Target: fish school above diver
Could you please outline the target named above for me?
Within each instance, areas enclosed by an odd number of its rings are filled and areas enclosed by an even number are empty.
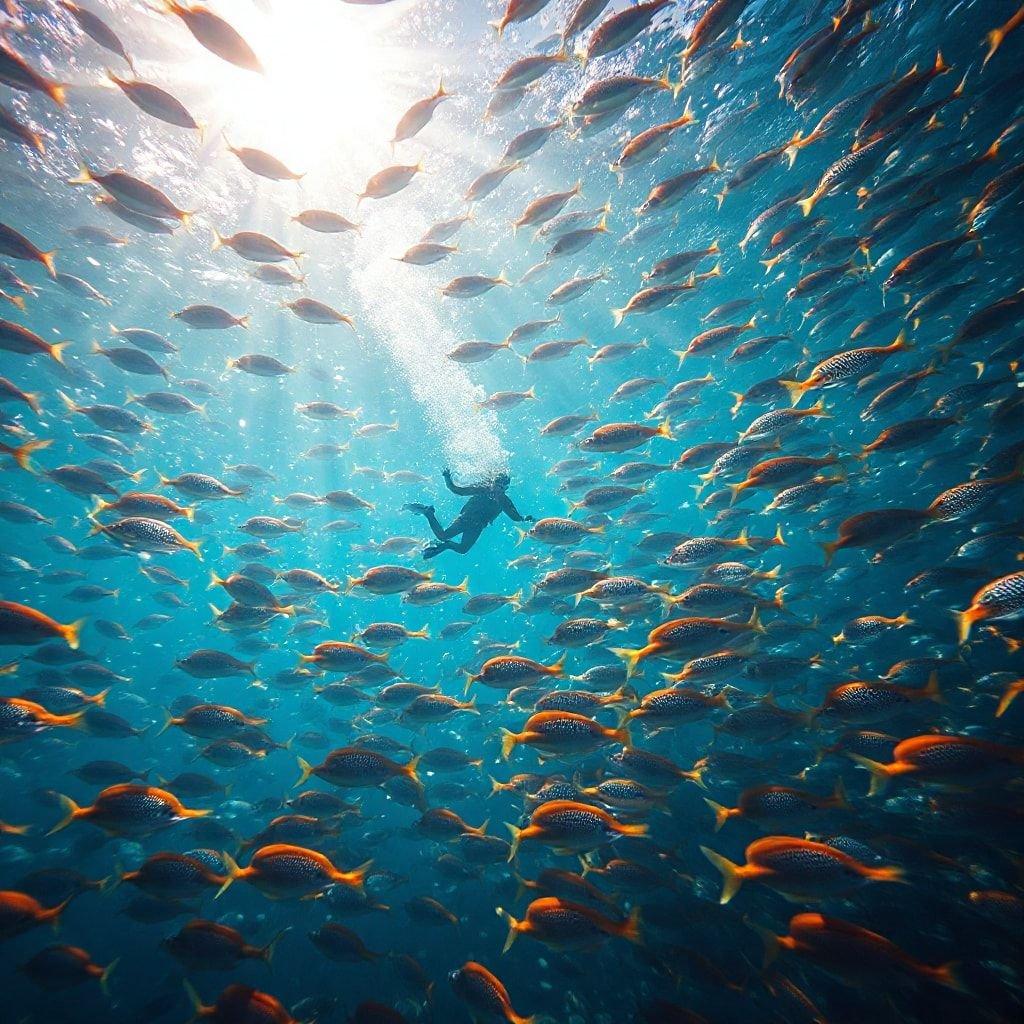
[[[1022,1011],[1024,704],[1024,289],[1020,274],[1024,196],[1024,7],[1016,0],[907,5],[888,0],[61,0],[4,0],[0,5],[0,646],[0,957],[11,1021],[332,1024],[610,1022],[1019,1021]]]

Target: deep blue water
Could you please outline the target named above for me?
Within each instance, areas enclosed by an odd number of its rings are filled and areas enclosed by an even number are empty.
[[[84,36],[60,5],[19,2],[7,39],[34,69],[67,87],[67,105],[4,87],[3,105],[40,135],[42,154],[3,136],[0,218],[107,300],[74,295],[32,261],[1,260],[33,290],[0,314],[63,349],[64,363],[0,348],[4,378],[39,397],[41,411],[4,400],[5,445],[44,438],[30,475],[5,456],[2,494],[3,508],[3,598],[81,626],[81,647],[9,645],[6,697],[56,682],[95,695],[114,671],[104,708],[123,722],[48,729],[2,747],[0,820],[30,831],[0,838],[0,888],[25,891],[28,872],[61,867],[112,880],[157,853],[212,848],[249,864],[251,839],[288,808],[300,768],[368,736],[400,744],[397,761],[449,746],[482,762],[448,775],[419,766],[425,788],[302,786],[360,802],[337,832],[303,841],[346,871],[372,859],[366,907],[345,909],[340,898],[271,900],[241,879],[216,899],[132,907],[142,894],[129,882],[78,895],[63,913],[57,939],[44,925],[1,943],[7,1021],[186,1021],[186,979],[209,1007],[232,982],[269,992],[302,1021],[382,1020],[362,1003],[380,1001],[411,1020],[469,1020],[448,974],[474,960],[502,979],[517,1013],[570,1021],[900,1019],[1011,1020],[1020,1015],[1020,703],[994,711],[1020,670],[1018,603],[958,644],[954,617],[986,582],[1020,571],[1020,327],[1021,79],[1022,33],[1011,33],[984,67],[986,33],[1012,17],[1016,4],[749,2],[694,54],[677,94],[652,86],[601,131],[569,113],[591,83],[616,75],[680,78],[680,57],[706,4],[668,3],[649,29],[610,55],[556,63],[512,110],[483,118],[500,73],[525,54],[554,53],[573,3],[556,0],[495,38],[499,4],[432,0],[361,6],[326,0],[215,3],[265,64],[258,76],[204,50],[179,19],[135,3],[92,2],[132,55],[137,76],[174,94],[203,127],[179,130],[141,112],[103,74],[131,77],[125,62]],[[449,809],[502,841],[530,815],[522,793],[490,791],[517,773],[542,773],[585,788],[622,774],[608,758],[617,744],[543,763],[526,743],[501,759],[501,729],[519,732],[544,692],[588,685],[563,676],[543,681],[516,706],[497,688],[474,685],[475,708],[414,730],[374,699],[391,678],[358,678],[357,703],[335,707],[316,690],[347,673],[294,677],[297,656],[383,621],[430,631],[389,654],[396,677],[463,699],[466,671],[509,651],[550,665],[565,651],[569,676],[622,663],[610,648],[640,649],[658,623],[692,613],[653,597],[628,605],[531,596],[546,574],[570,564],[683,593],[707,568],[673,569],[670,552],[683,537],[772,538],[780,527],[784,543],[723,551],[755,571],[725,629],[745,620],[755,594],[765,628],[731,673],[690,683],[744,711],[769,695],[795,718],[775,735],[758,735],[722,707],[656,732],[636,715],[630,741],[686,770],[724,751],[751,760],[712,762],[701,788],[683,780],[642,814],[607,808],[620,821],[649,824],[649,837],[602,844],[588,867],[617,858],[641,864],[640,880],[587,873],[613,903],[608,929],[639,906],[641,944],[614,937],[565,953],[522,934],[507,953],[499,905],[521,920],[534,893],[517,887],[549,867],[579,872],[580,859],[526,842],[513,863],[471,864],[464,844],[424,838],[414,827],[425,807]],[[764,456],[815,456],[830,486],[810,510],[766,510],[774,489],[727,492],[756,460],[701,487],[694,445],[732,443],[763,412],[791,407],[783,385],[763,404],[734,397],[769,379],[804,380],[830,354],[892,343],[902,329],[910,346],[800,399],[829,413],[760,440]],[[753,880],[720,906],[721,879],[700,846],[743,864],[745,846],[762,835],[845,837],[858,864],[901,866],[907,885],[871,884],[796,902]],[[104,787],[71,773],[93,760],[121,761],[153,784],[199,771],[231,792],[181,799],[212,814],[134,839],[78,821],[50,837],[63,793],[85,808]],[[203,553],[136,554],[90,534],[96,496],[64,488],[54,470],[98,459],[143,473],[136,485],[109,466],[94,466],[116,491],[156,492],[197,510],[172,524]],[[444,525],[462,508],[440,477],[447,466],[461,485],[510,474],[509,496],[524,517],[571,517],[595,530],[570,547],[551,547],[499,517],[471,552],[421,559],[430,532],[406,502],[433,503]],[[869,774],[836,749],[846,726],[904,739],[936,732],[1001,744],[995,769],[896,784],[869,798]],[[815,911],[886,936],[919,967],[872,966],[858,988],[792,951],[762,970],[762,944],[748,922],[784,935],[791,915]],[[224,612],[231,598],[209,582],[249,563],[270,573],[312,569],[339,591],[291,596],[285,580],[270,585],[300,612],[245,633],[218,630],[209,604]],[[870,720],[804,718],[841,682],[879,679],[903,659],[937,658],[943,703],[912,696]],[[997,479],[989,499],[890,539],[822,555],[848,516],[885,507],[919,509],[971,477]],[[430,267],[395,261],[434,224],[466,212],[465,191],[522,131],[567,120],[486,198],[449,242],[459,249]],[[109,214],[97,185],[68,186],[82,161],[94,175],[122,167],[195,215],[168,235],[148,233]],[[207,972],[182,966],[161,943],[194,916],[230,925],[256,946],[282,935],[272,961]],[[199,756],[207,743],[164,721],[199,703],[219,703],[267,721],[240,767],[217,766]],[[794,815],[778,826],[731,820],[718,835],[705,798],[730,808],[751,786],[787,785],[825,798],[841,779],[851,807]],[[345,584],[378,565],[406,565],[479,594],[516,598],[480,616],[464,612],[465,593],[428,608]],[[876,168],[824,196],[806,219],[792,200],[741,250],[750,223],[774,204],[811,195],[828,167],[879,128],[857,128],[879,98],[887,96]],[[593,211],[574,228],[607,224],[585,248],[529,274],[556,241],[510,227],[532,199],[574,188],[563,212]],[[718,245],[694,265],[694,289],[660,311],[613,321],[659,259]],[[93,978],[65,992],[45,992],[23,966],[53,942],[81,946],[99,966],[118,960],[105,994]],[[306,276],[289,287],[254,280],[257,264],[210,240],[255,230],[304,255],[275,265]],[[169,379],[128,372],[90,349],[128,347],[108,326],[155,330],[178,350],[152,354]],[[647,489],[607,512],[570,508],[623,464],[657,464]],[[629,138],[680,116],[689,103],[696,121],[671,133],[661,154],[617,177],[608,170]],[[593,712],[606,730],[691,655],[642,660],[623,702]],[[662,422],[665,432],[622,454],[576,448],[600,424]],[[354,930],[377,959],[337,964],[314,947],[308,934],[332,920]],[[856,458],[887,426],[923,417],[957,417],[915,446]],[[191,678],[175,662],[209,647],[255,663],[255,677]],[[462,342],[501,342],[518,324],[561,316],[535,339],[469,364],[448,357]],[[123,405],[155,428],[138,435],[114,433],[67,409],[58,391],[79,406]],[[253,515],[300,520],[260,558],[232,555]],[[442,82],[451,93],[416,138],[389,145],[400,116]],[[636,216],[654,184],[718,162],[666,212]],[[195,330],[169,315],[200,302],[249,318],[247,329]],[[385,166],[423,165],[396,195],[355,203],[365,181]],[[273,182],[246,169],[225,143],[271,152],[302,180]],[[922,272],[882,289],[900,260],[974,225]],[[205,501],[159,483],[195,471],[244,493]],[[292,219],[305,209],[333,210],[363,225],[360,233],[316,234]],[[578,615],[616,622],[608,634],[567,650],[555,628]],[[305,295],[351,317],[355,325],[311,325],[281,306]],[[775,76],[812,36],[821,55],[784,97]],[[504,274],[510,282],[472,299],[440,295],[453,277]],[[1006,298],[1012,307],[1000,322],[947,350],[970,315]],[[915,392],[866,419],[861,414],[883,389],[927,368]],[[205,409],[171,416],[129,399],[164,389]],[[271,356],[294,372],[263,378],[226,364],[249,353]],[[908,616],[859,641],[833,642],[853,619]],[[563,281],[603,273],[581,298],[556,308],[545,300]],[[419,896],[439,900],[459,923],[426,924],[407,908]],[[587,339],[556,362],[520,360],[545,341]],[[350,511],[293,497],[349,490],[371,506]],[[707,355],[676,355],[714,326],[737,328]],[[656,410],[675,384],[709,375],[691,403]],[[924,978],[919,965],[957,964],[963,992]],[[784,148],[847,98],[820,141]],[[542,434],[545,424],[573,413],[591,417],[571,436]],[[320,422],[298,407],[325,401],[358,414]],[[535,391],[506,411],[479,408],[490,394]],[[592,359],[603,345],[643,342],[616,362]],[[70,232],[88,224],[125,241],[106,246]],[[417,960],[431,997],[403,971],[403,953]],[[887,677],[921,691],[929,671]],[[750,359],[736,346],[778,334]],[[85,602],[72,593],[84,585],[113,592]],[[314,445],[346,445],[331,458],[309,457]],[[620,385],[643,378],[632,397],[611,398]],[[97,450],[112,432],[129,450]],[[142,574],[169,568],[182,586]],[[890,90],[916,64],[905,94]],[[939,50],[950,70],[930,75]]]

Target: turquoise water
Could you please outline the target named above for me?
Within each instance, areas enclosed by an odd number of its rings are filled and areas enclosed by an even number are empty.
[[[4,445],[42,439],[30,474],[3,458],[3,598],[81,627],[77,654],[60,637],[29,645],[4,621],[6,697],[28,696],[37,733],[3,745],[1,820],[28,832],[0,836],[0,887],[61,904],[70,867],[95,883],[63,909],[57,938],[43,925],[2,941],[9,1020],[144,1021],[188,1019],[187,981],[215,1021],[393,1019],[498,1019],[448,976],[473,960],[502,980],[517,1014],[567,1021],[853,1020],[890,1011],[904,1019],[1009,1020],[1019,1013],[1020,704],[1005,703],[1020,672],[1020,243],[1020,33],[1010,32],[986,64],[985,34],[1013,17],[1014,3],[733,3],[687,60],[680,59],[706,4],[668,2],[625,46],[583,62],[588,27],[520,99],[491,86],[519,58],[556,53],[573,4],[554,0],[497,36],[498,3],[223,0],[213,7],[253,48],[261,74],[216,57],[168,12],[97,1],[90,8],[118,33],[139,77],[177,97],[200,128],[176,128],[141,111],[103,71],[130,81],[129,64],[88,37],[61,5],[13,4],[7,39],[35,70],[66,89],[66,104],[4,86],[2,104],[42,142],[36,150],[3,135],[1,221],[53,256],[59,279],[7,247],[0,317],[36,333],[33,352],[2,342],[3,378],[38,397],[38,412],[5,386]],[[211,812],[141,836],[79,820],[47,836],[74,803],[87,808],[113,782],[159,786],[183,773],[202,773],[211,792],[177,789],[185,806]],[[763,835],[833,841],[846,882],[828,889],[817,860],[803,889],[748,881],[728,904],[706,847],[742,865],[746,846]],[[540,523],[498,517],[471,551],[422,558],[431,531],[407,503],[431,504],[447,526],[466,501],[444,487],[443,468],[465,487],[508,473],[513,510]],[[318,851],[346,873],[371,860],[363,895],[344,881],[275,900],[231,872],[273,841]],[[579,801],[649,833],[584,844],[507,843],[546,797]],[[190,510],[170,523],[202,555],[133,550],[115,542],[119,513],[95,507],[130,490],[162,495]],[[846,753],[900,765],[894,742],[935,733],[1001,745],[867,795],[872,777]],[[819,913],[887,937],[914,960],[845,932],[835,955],[786,947],[765,967],[757,928],[782,936],[799,913]],[[169,940],[193,918],[222,923],[274,956],[213,970],[175,956]],[[360,674],[296,663],[324,641],[348,641],[376,622],[424,631]],[[93,179],[118,168],[159,189],[187,218],[125,222],[97,181],[68,185],[84,165]],[[299,769],[359,743],[413,768],[382,785],[344,789]],[[123,876],[155,854],[214,850],[195,893],[154,895]],[[580,901],[600,923],[569,921],[571,949],[528,928],[503,955],[508,920],[544,896]],[[589,718],[590,743],[542,761],[522,731],[534,711],[572,706]],[[434,605],[350,584],[377,566],[405,566],[458,589]],[[729,651],[722,671],[679,680],[699,706],[659,724],[646,698],[695,657]],[[247,574],[290,611],[229,631],[231,596],[210,579]],[[637,807],[596,786],[636,770],[614,756],[624,741],[698,777],[634,776],[646,788]],[[520,691],[465,681],[489,659],[513,654],[565,669]],[[760,785],[810,793],[789,815],[735,814],[716,835],[714,811]],[[928,516],[823,555],[856,512],[933,507]],[[476,703],[427,722],[380,693],[398,679]],[[482,199],[465,200],[522,131],[560,121],[544,143]],[[595,81],[643,75],[646,90],[605,125],[584,120]],[[271,264],[297,281],[271,284],[223,238],[256,231],[299,255]],[[627,681],[624,667],[663,621],[712,617],[711,640],[649,650]],[[1016,573],[1016,590],[959,645],[955,618],[987,583]],[[306,790],[357,802],[359,811],[265,831]],[[262,720],[203,737],[181,728],[190,708],[212,702]],[[535,199],[561,192],[573,237],[512,225]],[[637,313],[654,264],[684,252],[675,303]],[[565,567],[620,578],[629,597],[553,590],[547,575]],[[653,158],[612,174],[626,141],[687,113]],[[774,487],[732,490],[758,462],[781,456],[815,458]],[[57,942],[82,947],[97,966],[118,964],[102,987],[81,968],[32,958]],[[397,260],[433,227],[471,212],[426,267]],[[352,930],[374,955],[327,954],[309,936],[330,923]],[[177,663],[210,648],[254,666],[199,679]],[[419,168],[404,189],[356,202],[373,175],[392,165]],[[428,832],[426,811],[446,808],[493,840]],[[245,323],[204,331],[171,314],[209,303]],[[459,356],[466,342],[503,343],[517,326],[560,319],[477,362]],[[391,146],[400,118],[444,85],[423,130]],[[294,219],[308,209],[344,215],[360,229],[323,234]],[[921,418],[909,442],[858,458],[884,428]],[[123,431],[80,411],[101,404],[129,410],[148,425]],[[306,297],[352,321],[313,325],[283,305]],[[643,207],[653,186],[702,169],[676,202]],[[634,448],[603,451],[601,425],[633,424]],[[454,278],[503,278],[475,298],[441,294]],[[751,431],[761,413],[791,409],[790,392],[809,417]],[[261,515],[282,519],[260,553],[242,525]],[[858,141],[865,173],[822,178]],[[548,299],[565,281],[594,277],[593,286],[563,305]],[[676,546],[706,536],[730,541],[697,561]],[[235,983],[280,1000],[259,1017],[247,989],[216,1002]],[[861,884],[878,868],[902,869],[907,885]],[[853,679],[875,688],[843,705],[832,688]],[[215,477],[201,496],[172,482],[187,472]],[[128,765],[124,779],[84,773],[97,760]],[[276,359],[280,375],[253,374],[251,355]],[[438,749],[467,754],[468,765],[445,772]],[[832,354],[892,345],[821,370]],[[972,477],[993,484],[930,503]],[[545,868],[580,874],[585,875],[548,889]],[[270,180],[268,154],[298,180]],[[545,343],[583,339],[548,361]],[[968,319],[1005,299],[999,320]],[[79,713],[74,730],[40,716]],[[813,479],[821,493],[776,494]],[[947,239],[908,269],[900,260]],[[594,25],[630,5],[609,2]],[[39,349],[64,341],[60,362]],[[579,415],[571,433],[550,425]]]

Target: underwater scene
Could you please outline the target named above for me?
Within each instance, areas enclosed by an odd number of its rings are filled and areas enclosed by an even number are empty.
[[[1004,0],[0,0],[0,1024],[659,1024],[1020,1022],[1024,1017],[1024,251],[1024,5]]]

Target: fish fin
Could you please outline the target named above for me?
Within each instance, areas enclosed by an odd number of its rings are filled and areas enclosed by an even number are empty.
[[[300,770],[300,777],[292,788],[297,788],[307,782],[314,772],[314,768],[310,763],[298,755],[297,760]]]
[[[422,787],[422,782],[418,773],[417,767],[420,760],[420,755],[414,755],[403,767],[402,774],[416,784]]]
[[[701,846],[700,850],[711,863],[723,875],[723,888],[720,898],[720,904],[726,904],[733,898],[743,883],[742,867],[732,862],[709,848]]]
[[[731,809],[726,807],[707,798],[704,798],[704,803],[715,813],[715,823],[714,830],[717,834],[733,814]]]
[[[907,884],[905,877],[905,871],[901,866],[888,865],[886,866],[874,867],[867,869],[867,877],[875,881]]]
[[[509,831],[511,836],[510,850],[508,862],[512,862],[515,858],[519,848],[522,839],[522,835],[524,830],[512,824],[506,823],[506,827]]]
[[[279,942],[290,929],[290,926],[282,929],[264,946],[258,948],[258,957],[262,960],[270,967],[272,959]]]
[[[761,970],[767,969],[777,958],[781,950],[781,944],[777,935],[769,929],[753,922],[748,917],[744,916],[743,921],[746,926],[757,933],[761,940],[764,948],[764,957]]]
[[[874,796],[884,791],[888,783],[890,774],[888,765],[869,759],[861,755],[849,754],[850,758],[859,766],[871,772],[871,779],[868,796]]]
[[[121,958],[118,957],[113,960],[103,969],[99,979],[101,989],[104,995],[109,997],[108,981],[111,975],[119,963]]]
[[[62,811],[64,812],[64,817],[45,834],[48,836],[52,835],[62,830],[68,826],[77,818],[83,816],[84,810],[70,798],[63,794],[58,794]]]
[[[520,923],[510,914],[501,907],[497,907],[495,913],[508,925],[508,933],[502,949],[502,954],[508,951],[516,939],[519,929]]]
[[[618,934],[623,938],[635,944],[642,945],[643,941],[642,935],[640,930],[641,918],[641,908],[635,905],[631,910],[626,920],[622,922],[621,929]]]
[[[644,656],[643,649],[614,648],[610,648],[610,652],[621,659],[626,663],[626,678],[629,679],[636,673],[637,667]]]
[[[222,851],[221,857],[225,865],[226,871],[225,880],[215,895],[214,899],[218,899],[230,886],[237,878],[242,876],[243,871],[231,855],[225,851]]]
[[[502,740],[501,749],[501,756],[504,761],[508,760],[513,750],[519,741],[517,734],[508,729],[502,728],[501,731]]]
[[[950,962],[939,966],[927,968],[926,973],[929,978],[939,984],[952,989],[957,992],[966,993],[970,991],[959,976],[959,964],[955,962]]]

